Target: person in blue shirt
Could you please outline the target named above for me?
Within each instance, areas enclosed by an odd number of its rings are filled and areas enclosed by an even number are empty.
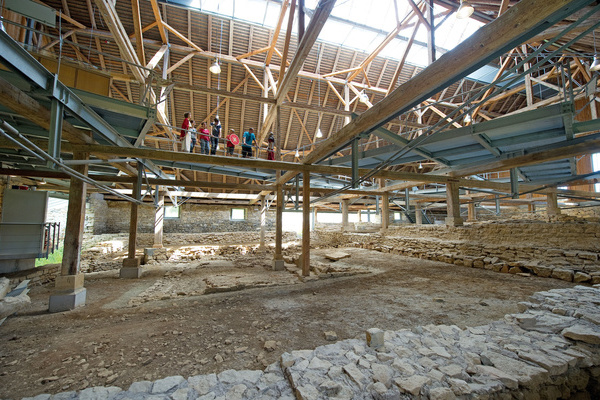
[[[249,128],[249,130],[245,132],[244,132],[243,136],[242,145],[242,157],[245,158],[252,157],[253,155],[253,146],[256,146],[256,139],[253,128]]]

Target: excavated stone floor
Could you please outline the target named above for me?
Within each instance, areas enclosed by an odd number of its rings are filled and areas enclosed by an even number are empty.
[[[116,280],[114,270],[89,274],[86,279],[87,305],[69,313],[47,314],[48,298],[52,288],[42,285],[31,290],[31,310],[7,319],[0,331],[0,399],[14,399],[48,393],[57,398],[107,398],[111,397],[196,398],[204,389],[206,398],[279,398],[314,395],[313,387],[320,396],[347,395],[356,388],[344,380],[339,382],[294,381],[293,368],[307,364],[298,358],[304,357],[308,362],[305,378],[330,375],[321,365],[342,366],[342,379],[348,379],[347,364],[352,361],[365,377],[361,391],[375,398],[411,397],[395,381],[405,376],[392,375],[391,385],[372,379],[366,364],[383,364],[393,369],[393,360],[365,344],[365,332],[372,327],[385,331],[386,354],[399,345],[394,335],[414,334],[422,341],[420,347],[432,347],[415,327],[443,324],[458,335],[477,334],[466,328],[489,325],[519,311],[518,304],[536,292],[573,287],[573,283],[557,280],[497,273],[357,248],[335,249],[351,256],[334,262],[325,258],[330,249],[315,249],[310,262],[315,266],[310,277],[301,279],[294,265],[288,263],[286,271],[276,271],[283,283],[277,286],[264,286],[265,277],[275,272],[269,269],[271,255],[245,254],[205,257],[177,262],[155,262],[139,280]],[[352,358],[346,347],[365,360],[344,361],[339,354],[328,358],[319,355],[322,347],[334,343]],[[428,362],[430,370],[413,368],[432,382],[423,384],[421,396],[438,387],[439,375]],[[293,365],[282,365],[280,361],[286,352],[295,360]],[[222,292],[206,293],[207,284],[221,288]],[[442,367],[436,355],[425,352],[430,359]],[[291,249],[286,259],[292,262],[296,255]],[[486,339],[493,334],[482,328]],[[298,349],[315,349],[297,353]]]

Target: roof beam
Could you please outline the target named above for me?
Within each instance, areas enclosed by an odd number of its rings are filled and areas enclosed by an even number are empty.
[[[299,45],[296,53],[285,75],[278,78],[282,82],[278,90],[276,98],[276,105],[281,105],[290,89],[307,57],[332,10],[337,0],[321,0],[318,5],[312,17],[309,25]],[[266,136],[275,120],[277,107],[273,106],[269,111],[265,119],[262,132],[260,132],[257,142],[260,144]]]
[[[567,3],[563,0],[522,0],[499,18],[484,26],[452,50],[443,55],[414,78],[401,85],[385,98],[362,114],[322,143],[301,162],[307,164],[314,163],[346,144],[362,133],[369,132],[384,124],[399,114],[408,110],[425,100],[445,86],[462,78],[500,55],[588,4],[591,0],[574,0]],[[291,179],[296,173],[292,171],[282,175],[282,183]]]

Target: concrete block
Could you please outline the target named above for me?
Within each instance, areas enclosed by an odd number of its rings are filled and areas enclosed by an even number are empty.
[[[79,288],[69,292],[61,292],[50,296],[49,305],[49,312],[59,312],[72,310],[85,305],[86,295],[86,288]]]
[[[84,273],[80,273],[75,275],[65,275],[57,276],[55,282],[55,289],[58,291],[73,291],[77,289],[83,288],[84,284]]]
[[[272,270],[278,271],[280,270],[284,270],[285,266],[284,268],[285,261],[282,259],[280,260],[273,260],[272,265]]]
[[[140,278],[142,274],[143,268],[139,267],[139,262],[137,267],[128,267],[124,266],[124,267],[120,269],[120,278],[129,279],[135,279]],[[123,261],[128,260],[127,258]]]

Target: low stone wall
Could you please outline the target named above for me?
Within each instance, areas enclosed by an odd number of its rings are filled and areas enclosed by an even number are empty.
[[[400,228],[390,229],[384,233],[368,233],[329,231],[319,231],[314,234],[315,243],[325,243],[334,247],[348,245],[419,258],[478,268],[493,270],[497,272],[534,274],[543,277],[550,277],[575,282],[600,283],[600,224],[577,221],[571,221],[565,223],[532,221],[534,222],[495,222],[459,227],[433,226],[418,226],[412,225]]]
[[[508,315],[502,320],[485,325],[462,330],[456,326],[431,325],[386,332],[373,328],[367,331],[366,340],[356,339],[347,340],[309,350],[301,350],[282,354],[280,361],[269,365],[265,371],[229,370],[216,374],[194,376],[187,379],[181,376],[172,376],[155,381],[135,382],[125,391],[117,387],[93,387],[82,391],[36,396],[35,400],[155,398],[188,399],[304,399],[397,399],[404,398],[440,400],[460,398],[493,399],[590,399],[600,397],[600,330],[597,305],[600,301],[600,288],[579,287],[535,293],[528,302],[519,303],[521,313]]]
[[[43,285],[55,281],[56,277],[60,274],[61,264],[49,264],[35,268],[32,270],[16,272],[11,274],[5,275],[13,286],[25,280],[30,280],[29,286]]]

